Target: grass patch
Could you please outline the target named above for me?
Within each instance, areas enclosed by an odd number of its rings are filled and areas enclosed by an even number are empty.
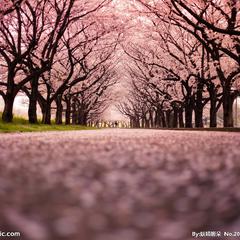
[[[27,119],[18,116],[14,117],[13,122],[11,123],[4,123],[1,118],[1,113],[0,116],[0,133],[20,132],[34,132],[53,131],[62,131],[81,130],[91,130],[96,128],[77,125],[58,125],[54,124],[48,125],[37,123],[39,124],[29,124]]]

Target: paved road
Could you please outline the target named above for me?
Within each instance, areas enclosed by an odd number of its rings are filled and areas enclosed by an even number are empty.
[[[231,231],[240,231],[240,225],[240,137],[240,133],[162,131],[158,130],[98,130],[96,131],[86,131],[47,133],[10,134],[0,135],[0,231],[20,231],[24,240],[166,240],[183,240],[191,239],[192,231],[208,231],[212,230]]]

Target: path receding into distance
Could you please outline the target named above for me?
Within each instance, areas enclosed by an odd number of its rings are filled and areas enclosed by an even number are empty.
[[[21,240],[59,240],[63,239],[76,240],[181,240],[191,239],[192,231],[210,231],[214,230],[229,231],[240,231],[240,133],[145,130],[125,130],[115,129],[110,130],[76,131],[69,132],[0,134],[0,231],[20,231],[22,235]]]

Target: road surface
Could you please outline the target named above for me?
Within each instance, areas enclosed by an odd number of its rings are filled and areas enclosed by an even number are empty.
[[[21,231],[21,240],[142,240],[178,240],[192,239],[192,232],[211,231],[227,231],[231,232],[240,231],[240,137],[239,133],[179,131],[109,129],[103,130],[42,133],[32,133],[0,134],[0,231]]]

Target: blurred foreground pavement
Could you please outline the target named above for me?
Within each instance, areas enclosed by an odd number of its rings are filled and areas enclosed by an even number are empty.
[[[213,239],[230,239],[223,236],[224,231],[233,232],[240,231],[240,133],[145,130],[134,130],[116,129],[108,130],[11,134],[0,134],[0,231],[21,231],[21,238],[15,237],[6,239],[37,240],[183,240],[194,239],[191,232],[212,231],[221,231],[222,237]],[[201,239],[211,239],[209,236]]]

